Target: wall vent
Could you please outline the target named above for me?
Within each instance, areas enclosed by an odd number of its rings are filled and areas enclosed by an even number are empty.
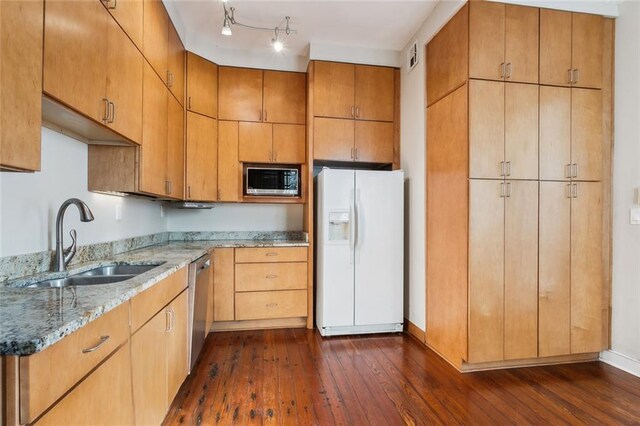
[[[416,66],[419,61],[418,51],[417,46],[418,45],[417,40],[413,42],[408,50],[407,57],[407,61],[408,69],[411,70]]]

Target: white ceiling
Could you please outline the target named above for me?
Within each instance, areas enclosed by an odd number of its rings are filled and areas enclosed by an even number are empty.
[[[310,43],[326,44],[401,51],[439,0],[389,0],[385,1],[353,0],[338,1],[334,0],[228,0],[227,6],[236,7],[235,18],[240,23],[264,27],[281,26],[286,15],[291,17],[291,28],[298,31],[286,38],[284,55],[307,55]],[[221,0],[165,0],[172,19],[180,32],[187,49],[192,45],[209,44],[212,48],[241,50],[259,53],[272,51],[270,44],[273,33],[257,31],[232,25],[233,36],[222,36],[221,31],[224,14]]]

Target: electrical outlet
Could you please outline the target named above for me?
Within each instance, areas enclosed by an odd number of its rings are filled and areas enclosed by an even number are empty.
[[[164,206],[162,205],[160,205],[160,217],[164,217]]]
[[[640,207],[632,207],[634,208],[630,208],[630,224],[633,225],[640,225]]]
[[[122,219],[122,203],[121,205],[120,203],[116,205],[115,212],[115,220],[117,221],[121,221]]]

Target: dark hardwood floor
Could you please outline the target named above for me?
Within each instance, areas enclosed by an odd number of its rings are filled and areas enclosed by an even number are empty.
[[[482,424],[640,424],[640,379],[599,362],[461,374],[431,351],[406,335],[392,335],[322,338],[316,330],[289,329],[261,331],[210,333],[194,373],[184,383],[165,420],[165,424],[239,424],[268,423],[290,425],[319,425]]]

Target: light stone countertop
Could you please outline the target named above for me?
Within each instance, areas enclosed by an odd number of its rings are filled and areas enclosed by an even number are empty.
[[[119,254],[107,259],[75,265],[66,273],[55,273],[39,274],[10,281],[0,289],[0,355],[15,355],[24,356],[39,352],[140,293],[203,255],[212,248],[221,247],[277,247],[308,246],[308,242],[300,240],[253,240],[230,240],[171,242],[139,249]],[[90,269],[115,263],[138,264],[162,264],[144,273],[126,281],[106,284],[58,288],[29,288],[23,286],[47,279],[58,278],[83,272]]]

